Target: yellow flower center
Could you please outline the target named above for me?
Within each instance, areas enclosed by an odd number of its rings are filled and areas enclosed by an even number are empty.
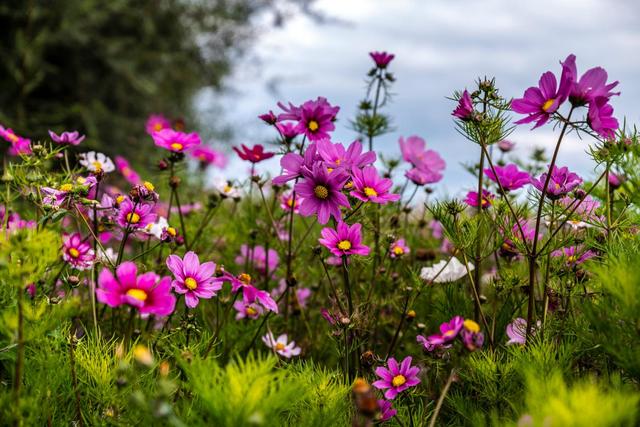
[[[73,188],[72,184],[67,183],[62,185],[61,184],[60,189],[59,187],[60,191],[68,192],[72,190]]]
[[[308,123],[308,129],[312,131],[313,132],[317,131],[319,129],[319,125],[317,121],[313,120],[310,120]]]
[[[341,250],[346,251],[351,249],[352,245],[350,241],[346,240],[343,240],[338,243],[338,248]]]
[[[555,101],[555,99],[551,98],[552,99],[548,99],[542,106],[542,110],[546,112],[554,103]]]
[[[394,254],[396,255],[400,255],[404,254],[404,250],[403,248],[399,246],[395,246],[393,249]]]
[[[292,207],[293,205],[293,199],[291,198],[287,200],[286,204],[288,207]]]
[[[223,193],[227,193],[231,192],[232,188],[231,186],[227,184],[223,189]]]
[[[455,335],[456,331],[454,330],[448,330],[442,334],[446,337],[451,337],[449,336]]]
[[[125,196],[121,195],[120,195],[116,197],[116,202],[119,204],[123,202],[125,198]]]
[[[163,124],[160,122],[158,122],[154,124],[153,128],[155,131],[159,131],[163,129]]]
[[[184,148],[183,144],[175,142],[170,145],[170,148],[175,151],[180,151]]]
[[[249,274],[243,273],[238,276],[238,279],[245,284],[250,284],[251,280],[251,276]]]
[[[154,191],[155,188],[153,184],[147,181],[146,180],[143,184],[144,187],[149,191]]]
[[[168,234],[175,237],[177,233],[176,229],[172,227],[167,227],[166,230]]]
[[[276,342],[275,349],[276,351],[280,351],[284,349],[285,347],[286,346],[282,343],[278,342],[277,344]]]
[[[84,185],[86,183],[87,179],[84,177],[79,176],[78,178],[77,176],[76,182],[81,185]]]
[[[465,329],[471,332],[476,333],[480,332],[480,326],[475,321],[468,319],[464,321],[463,325]]]
[[[68,251],[69,255],[70,255],[74,258],[75,258],[79,257],[80,253],[79,252],[76,248],[70,248]]]
[[[200,154],[199,157],[200,160],[204,162],[207,160],[207,156],[204,154]]]
[[[321,185],[317,185],[314,189],[314,193],[317,198],[322,199],[327,199],[329,195],[329,191],[328,190],[325,186]]]
[[[127,221],[131,224],[137,224],[140,220],[141,219],[138,213],[133,212],[135,213],[128,213],[126,216]]]
[[[184,282],[185,286],[190,290],[194,290],[196,289],[198,285],[196,280],[195,279],[191,277],[187,277]]]
[[[127,176],[131,174],[131,169],[128,167],[124,167],[122,170],[122,174],[125,176]]]
[[[377,197],[378,195],[378,194],[373,188],[369,187],[365,187],[364,190],[364,192],[367,197]]]
[[[96,172],[98,172],[102,171],[102,164],[98,161],[93,161],[92,164]]]
[[[140,301],[145,301],[148,297],[147,293],[144,290],[140,289],[132,288],[134,289],[129,289],[126,293],[126,295]]]
[[[252,307],[246,307],[245,311],[246,315],[251,316],[253,316],[257,314],[257,310]]]
[[[395,387],[399,387],[405,384],[406,383],[406,379],[405,376],[401,375],[395,375],[392,381],[392,385]]]
[[[14,133],[10,133],[9,132],[8,137],[11,143],[15,143],[18,142],[19,138]]]
[[[568,262],[571,263],[575,262],[577,260],[576,256],[573,255],[568,257]]]

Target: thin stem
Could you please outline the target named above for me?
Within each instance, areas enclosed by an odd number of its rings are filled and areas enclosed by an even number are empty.
[[[72,385],[74,392],[75,403],[76,409],[76,416],[79,426],[82,427],[83,425],[83,421],[81,409],[81,402],[80,395],[78,387],[77,376],[75,366],[75,359],[74,352],[76,340],[75,335],[72,329],[71,333],[69,347],[69,355],[70,367],[72,379]]]
[[[455,377],[455,368],[452,369],[439,398],[429,424],[429,427],[435,427],[437,419],[445,398],[452,383]]]
[[[475,259],[474,284],[474,294],[479,295],[481,291],[480,287],[482,252],[483,239],[481,233],[481,227],[479,227],[476,246]],[[482,193],[483,187],[483,181],[484,173],[483,173],[485,157],[485,150],[481,149],[478,176],[477,199],[477,209],[476,214],[480,219],[483,212],[483,197]],[[479,299],[475,299],[474,317],[478,318],[481,308]]]
[[[387,360],[394,348],[400,333],[406,317],[406,314],[410,297],[409,291],[406,296],[401,314],[400,320],[388,349],[386,353],[385,360]]]

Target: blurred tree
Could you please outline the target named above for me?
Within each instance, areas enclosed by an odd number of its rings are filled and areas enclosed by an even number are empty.
[[[0,122],[26,137],[43,137],[49,128],[59,131],[77,129],[89,136],[86,145],[109,153],[124,152],[138,162],[146,156],[145,150],[134,150],[144,135],[144,123],[149,113],[160,112],[174,117],[185,116],[188,124],[193,113],[192,97],[201,87],[219,88],[223,77],[229,73],[234,59],[243,53],[252,38],[254,18],[263,12],[273,12],[276,25],[282,20],[282,4],[299,3],[303,10],[308,7],[308,0],[129,0],[2,0],[0,7]]]

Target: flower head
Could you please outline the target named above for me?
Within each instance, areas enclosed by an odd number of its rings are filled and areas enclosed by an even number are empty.
[[[288,192],[284,192],[280,197],[280,204],[281,208],[287,212],[293,210],[294,214],[299,212],[300,199],[302,199],[296,195],[296,196],[294,201],[294,193],[290,191]]]
[[[392,406],[392,401],[388,400],[380,399],[377,401],[379,408],[380,414],[378,419],[382,422],[386,421],[392,418],[397,414],[397,410]]]
[[[299,107],[295,107],[288,109],[286,114],[279,116],[279,120],[297,120],[298,123],[296,129],[298,133],[306,135],[309,140],[314,141],[329,138],[329,133],[335,129],[334,121],[340,108],[332,106],[324,97],[319,97],[314,101],[310,100],[305,102]]]
[[[375,51],[368,53],[373,60],[377,68],[385,69],[391,61],[395,58],[395,54],[391,54],[384,51],[378,52],[379,51]]]
[[[426,267],[422,268],[420,275],[421,278],[429,282],[440,283],[454,282],[467,275],[467,271],[474,271],[474,266],[469,261],[466,266],[459,261],[456,257],[453,257],[449,260],[443,260],[430,267]]]
[[[227,163],[227,159],[223,153],[205,145],[196,146],[187,153],[193,158],[199,161],[201,164],[214,166],[220,168],[224,168]]]
[[[465,120],[471,120],[474,116],[474,107],[470,96],[467,90],[465,89],[460,98],[457,106],[452,113],[452,115],[460,119]]]
[[[516,164],[509,164],[503,167],[495,165],[494,170],[490,168],[484,169],[484,173],[488,178],[494,182],[499,182],[502,188],[507,191],[515,190],[520,188],[527,184],[531,181],[531,177],[527,172],[519,170]]]
[[[199,257],[192,251],[188,251],[182,259],[176,255],[170,255],[166,260],[166,265],[173,274],[175,279],[172,282],[172,287],[176,293],[185,295],[185,302],[188,308],[193,308],[199,304],[199,299],[209,299],[214,296],[222,287],[222,283],[218,278],[214,277],[216,266],[214,262],[207,262],[200,264]]]
[[[290,358],[294,356],[298,356],[301,352],[300,347],[296,346],[294,341],[288,342],[288,338],[287,334],[282,334],[276,339],[273,334],[270,330],[267,334],[262,337],[262,340],[267,347],[271,349],[276,353],[286,358]]]
[[[167,128],[166,128],[159,131],[155,131],[151,135],[156,146],[167,149],[172,152],[179,153],[185,152],[201,144],[200,136],[196,133],[186,133]]]
[[[107,156],[105,154],[93,151],[85,153],[81,153],[79,156],[79,163],[89,171],[97,174],[102,173],[107,173],[111,172],[115,170],[115,166],[112,160]]]
[[[564,196],[576,188],[583,182],[582,178],[575,173],[569,171],[568,167],[557,168],[554,164],[546,191],[547,197],[553,200]],[[547,178],[547,172],[541,174],[538,179],[533,178],[531,182],[535,188],[542,192],[544,188]]]
[[[245,273],[235,276],[229,273],[224,273],[220,280],[231,283],[232,288],[232,292],[236,293],[242,290],[243,294],[243,300],[246,305],[256,303],[262,305],[265,309],[278,313],[278,306],[269,293],[263,290],[259,290],[252,285],[252,279],[250,275]]]
[[[336,170],[330,173],[323,165],[316,163],[311,171],[303,171],[304,179],[295,185],[294,189],[303,199],[299,209],[301,216],[309,216],[317,214],[319,224],[326,224],[332,215],[338,221],[342,217],[340,206],[351,208],[347,198],[341,191],[349,177],[345,172]]]
[[[515,344],[524,345],[526,342],[526,337],[527,321],[521,317],[515,319],[512,323],[508,324],[506,328],[506,333],[509,338],[507,345],[511,345]]]
[[[158,114],[153,114],[148,117],[145,127],[146,127],[146,131],[149,135],[153,135],[154,132],[158,132],[165,129],[171,129],[171,122],[167,118],[162,115]]]
[[[233,149],[238,155],[242,160],[248,161],[254,164],[270,158],[276,154],[273,152],[268,152],[264,151],[264,146],[257,144],[250,148],[242,144],[240,149],[233,147]]]
[[[497,143],[498,148],[501,152],[505,153],[509,152],[515,147],[515,143],[508,140],[502,140]]]
[[[551,252],[551,256],[558,258],[563,258],[567,266],[571,268],[575,267],[580,264],[584,263],[587,260],[596,257],[596,253],[590,250],[585,250],[578,246],[571,246],[569,247],[565,247]]]
[[[70,235],[65,234],[63,237],[63,259],[74,268],[78,270],[85,270],[91,268],[95,260],[95,254],[88,242],[84,241],[79,233],[75,233]]]
[[[405,176],[417,185],[423,185],[440,181],[443,176],[442,174],[446,166],[445,161],[440,157],[438,153],[432,150],[426,150],[426,142],[421,138],[417,136],[409,136],[406,140],[400,136],[399,143],[403,159],[411,164],[413,168],[406,172]]]
[[[569,95],[569,101],[576,107],[585,105],[602,96],[608,100],[611,96],[620,94],[620,92],[612,92],[610,91],[618,85],[618,81],[607,84],[608,74],[602,67],[595,67],[587,70],[579,79],[577,73],[577,67],[575,62],[576,56],[571,53],[562,64],[568,69],[572,81],[571,88]]]
[[[370,248],[362,244],[361,228],[361,224],[357,223],[350,226],[343,222],[339,222],[336,229],[330,228],[324,228],[321,232],[322,237],[318,242],[326,247],[333,255],[338,256],[358,255],[365,256],[369,254]]]
[[[120,156],[116,156],[114,160],[115,160],[115,165],[126,181],[133,185],[139,185],[142,181],[138,173],[134,170],[132,168],[129,163],[124,157]]]
[[[390,250],[389,254],[391,258],[398,258],[410,253],[410,248],[405,244],[405,239],[401,238],[392,243],[389,250]]]
[[[155,221],[157,215],[152,212],[153,208],[152,204],[142,203],[135,203],[128,198],[125,198],[119,205],[117,222],[122,228],[137,229],[143,229],[149,224]]]
[[[271,110],[267,113],[265,113],[258,116],[263,122],[269,125],[275,125],[277,122],[277,117]]]
[[[175,307],[176,299],[171,293],[171,279],[167,276],[160,278],[155,272],[148,272],[138,276],[136,263],[128,261],[118,266],[115,277],[107,267],[102,270],[98,278],[98,288],[96,292],[97,300],[112,307],[127,305],[134,307],[142,314],[153,314],[157,316],[166,316],[172,313]]]
[[[587,118],[587,121],[592,130],[604,138],[613,139],[615,136],[615,132],[619,126],[618,120],[613,115],[613,107],[608,103],[608,99],[605,97],[598,97],[590,102]]]
[[[399,365],[395,358],[388,358],[388,368],[382,367],[376,367],[375,374],[382,379],[373,382],[373,386],[381,390],[385,390],[384,397],[389,400],[395,399],[398,394],[406,390],[419,384],[420,380],[418,376],[420,372],[420,368],[411,366],[412,356],[407,356]]]
[[[487,190],[483,189],[482,192],[481,202],[476,191],[472,191],[468,192],[466,197],[464,201],[467,205],[473,207],[477,207],[481,204],[482,209],[486,209],[492,206],[495,195]]]
[[[480,326],[474,320],[466,319],[463,323],[463,327],[460,333],[460,335],[463,345],[470,351],[474,351],[482,346],[484,342],[484,335],[480,330]]]
[[[247,304],[242,300],[234,302],[233,307],[237,311],[235,318],[237,320],[239,320],[247,318],[255,320],[262,314],[264,313],[264,308],[256,303],[251,303]]]
[[[59,135],[50,130],[48,132],[52,140],[60,144],[78,145],[85,139],[85,135],[80,135],[78,131],[66,132],[66,131]]]
[[[363,148],[361,142],[356,140],[351,143],[347,149],[340,143],[333,143],[326,139],[317,142],[317,153],[324,162],[326,167],[332,170],[341,169],[351,173],[351,168],[361,168],[374,163],[377,157],[375,152],[371,151],[363,153]]]
[[[383,204],[396,201],[400,199],[400,195],[389,193],[393,183],[391,179],[379,177],[377,170],[374,166],[367,166],[362,169],[352,168],[352,177],[354,190],[351,193],[352,196],[362,201]]]

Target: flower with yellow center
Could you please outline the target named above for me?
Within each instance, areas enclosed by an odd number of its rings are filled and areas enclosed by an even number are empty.
[[[170,145],[170,148],[175,151],[180,151],[184,148],[183,144],[175,142]]]
[[[132,288],[133,289],[129,289],[126,293],[126,295],[140,301],[145,302],[148,297],[147,293],[143,290],[142,289]]]
[[[321,185],[316,185],[314,188],[314,193],[316,197],[323,200],[328,198],[329,194],[328,190],[325,186]]]
[[[93,161],[92,164],[94,168],[95,172],[101,172],[103,167],[101,162],[97,161]]]
[[[552,99],[548,99],[542,106],[542,110],[546,112],[547,112],[550,107],[554,104],[555,100],[556,99],[550,98]]]
[[[75,258],[79,257],[80,253],[79,252],[76,248],[70,248],[68,251],[69,255]]]
[[[122,203],[125,199],[125,196],[123,195],[118,195],[115,200],[116,200],[117,205],[118,204]]]
[[[73,189],[73,185],[68,183],[61,185],[59,189],[61,191],[68,192],[72,190]]]
[[[185,286],[190,290],[195,290],[198,286],[197,282],[195,279],[191,277],[187,277],[184,281]]]
[[[173,227],[167,227],[166,230],[168,234],[174,237],[177,235],[177,232],[175,228]]]
[[[279,342],[277,342],[274,347],[276,351],[281,351],[285,349],[285,345],[283,343]]]
[[[250,306],[248,306],[245,308],[245,312],[247,316],[254,316],[257,314],[257,310],[254,308]]]
[[[396,255],[402,255],[404,254],[404,250],[403,248],[399,246],[395,246],[393,249],[393,253]]]
[[[463,322],[463,324],[464,328],[470,332],[475,333],[476,333],[480,332],[480,328],[479,324],[472,320],[468,319]]]
[[[10,142],[15,144],[20,139],[13,133],[8,133],[7,136],[9,138]]]
[[[308,123],[308,129],[313,132],[317,131],[319,129],[319,125],[317,121],[315,120],[310,120]]]
[[[343,240],[338,243],[338,248],[343,251],[347,251],[351,249],[352,245],[350,241],[346,240]]]
[[[251,277],[250,275],[246,273],[243,273],[239,275],[238,278],[242,283],[247,284],[247,285],[251,283]]]
[[[151,182],[145,181],[143,184],[144,187],[149,191],[154,191],[155,187]]]
[[[134,212],[132,213],[128,213],[126,216],[127,222],[131,224],[136,224],[141,220],[140,215]]]
[[[223,193],[229,193],[231,192],[233,188],[229,185],[227,183],[223,189]]]
[[[405,376],[401,375],[396,375],[392,380],[392,385],[395,387],[399,387],[405,384],[406,382],[406,380]]]
[[[370,198],[373,197],[377,197],[378,195],[378,193],[373,188],[369,187],[365,187],[364,190],[365,195]]]
[[[573,263],[576,262],[577,259],[575,255],[572,255],[568,257],[568,261],[569,263]]]
[[[155,123],[153,127],[154,131],[159,131],[163,129],[164,128],[162,123],[158,122],[156,123]]]

